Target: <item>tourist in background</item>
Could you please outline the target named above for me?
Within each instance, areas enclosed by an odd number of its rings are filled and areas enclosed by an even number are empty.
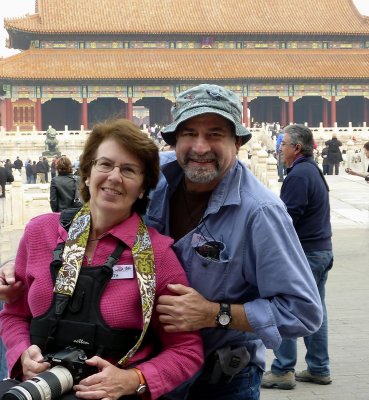
[[[10,183],[14,181],[14,178],[11,172],[11,169],[5,167],[2,161],[0,161],[0,187],[1,189],[0,198],[5,198],[5,189],[6,183]]]
[[[46,183],[45,177],[46,171],[45,165],[42,157],[39,157],[39,160],[36,165],[37,178],[36,183],[42,183],[40,184]]]
[[[14,165],[14,169],[16,169],[19,173],[20,177],[21,176],[21,172],[23,165],[23,161],[21,160],[20,159],[18,155],[17,157],[13,164]]]
[[[48,183],[48,176],[50,169],[49,163],[46,157],[43,157],[43,161],[45,168],[45,182]]]
[[[10,160],[11,159],[6,159],[4,166],[7,171],[9,171],[10,174],[13,174],[13,167],[14,167]]]
[[[75,200],[79,198],[79,183],[80,181],[78,176],[73,175],[73,170],[71,160],[67,157],[62,157],[58,161],[57,166],[56,166],[58,175],[52,178],[50,185],[50,205],[53,212],[59,212],[65,209],[74,207]]]
[[[281,155],[287,167],[287,175],[281,187],[281,199],[285,204],[291,217],[298,236],[317,284],[323,310],[323,322],[318,331],[304,338],[306,350],[305,360],[308,369],[294,373],[297,360],[297,342],[295,338],[283,338],[282,343],[278,349],[274,351],[275,357],[271,367],[271,371],[265,374],[262,381],[263,388],[293,389],[296,385],[295,380],[325,385],[331,383],[328,347],[328,320],[325,302],[325,286],[328,278],[328,274],[333,264],[332,241],[332,234],[330,216],[329,189],[321,170],[313,159],[313,135],[310,129],[303,125],[289,125],[284,130],[284,138],[281,144]],[[288,244],[284,242],[284,251],[289,252]]]
[[[366,173],[360,173],[351,169],[352,168],[346,168],[345,172],[349,174],[362,177],[369,183],[369,165],[368,165]],[[364,152],[367,159],[369,159],[369,142],[366,142],[363,147],[364,147]],[[361,161],[364,162],[364,160]]]
[[[32,165],[31,160],[26,160],[25,166],[26,176],[26,183],[29,184],[33,183],[32,180],[33,180],[33,176]]]
[[[325,144],[328,148],[327,157],[329,168],[328,176],[329,175],[333,175],[333,168],[334,170],[335,175],[339,175],[339,168],[340,164],[343,160],[342,154],[340,148],[342,146],[342,142],[338,140],[336,134],[332,134],[332,139],[325,142]]]
[[[37,166],[36,161],[33,161],[32,164],[32,170],[33,174],[32,181],[31,183],[35,184],[37,180]]]
[[[322,165],[323,175],[327,175],[329,174],[329,170],[328,153],[328,146],[327,146],[325,147],[324,147],[321,154],[322,158]]]

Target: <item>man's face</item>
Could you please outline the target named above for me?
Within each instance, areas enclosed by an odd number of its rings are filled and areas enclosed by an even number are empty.
[[[285,164],[288,167],[292,165],[292,164],[300,155],[301,144],[296,144],[292,143],[290,135],[287,133],[285,133],[280,147],[281,152],[282,160]]]
[[[182,123],[178,130],[176,148],[177,159],[185,174],[187,189],[194,191],[208,191],[213,190],[235,162],[237,153],[240,146],[234,135],[234,129],[232,123],[226,119],[216,114],[210,113],[194,117]]]

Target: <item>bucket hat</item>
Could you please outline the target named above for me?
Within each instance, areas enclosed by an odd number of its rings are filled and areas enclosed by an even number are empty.
[[[209,113],[217,114],[232,122],[235,128],[235,135],[241,138],[242,145],[251,139],[251,133],[241,124],[242,106],[238,96],[233,92],[221,86],[209,84],[202,84],[185,91],[179,94],[174,105],[171,110],[174,118],[173,122],[162,129],[161,134],[166,143],[172,146],[176,145],[176,130],[181,123],[193,117],[204,114]]]

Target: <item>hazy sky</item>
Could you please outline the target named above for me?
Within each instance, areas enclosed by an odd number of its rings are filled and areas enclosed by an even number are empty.
[[[35,8],[35,0],[1,0],[0,15],[0,56],[8,56],[15,53],[14,49],[13,51],[5,48],[5,39],[7,36],[7,32],[3,28],[3,21],[5,17],[23,16],[27,13],[33,13]],[[369,15],[369,0],[354,0],[354,2],[363,14]]]

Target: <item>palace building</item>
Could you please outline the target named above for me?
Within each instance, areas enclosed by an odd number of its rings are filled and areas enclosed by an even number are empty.
[[[1,125],[7,130],[46,130],[49,125],[62,130],[66,124],[71,129],[90,128],[96,121],[119,115],[140,122],[166,124],[170,121],[170,109],[178,92],[200,83],[217,83],[236,91],[243,103],[243,121],[248,127],[256,121],[278,121],[283,125],[293,122],[325,127],[369,124],[369,18],[360,14],[351,0],[96,0],[35,0],[35,13],[19,18],[5,19],[5,27],[9,34],[8,47],[22,50],[19,54],[0,59]]]

